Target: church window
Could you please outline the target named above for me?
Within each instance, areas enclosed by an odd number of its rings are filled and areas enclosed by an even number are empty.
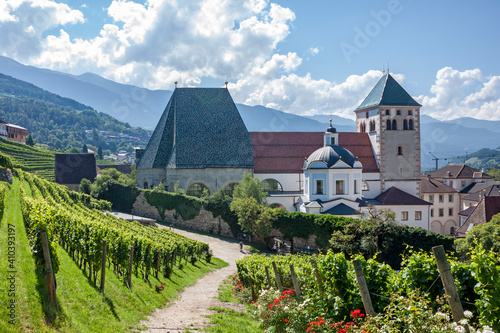
[[[387,130],[391,130],[392,129],[391,126],[391,120],[387,120],[386,125]]]
[[[190,186],[189,187],[186,192],[187,195],[190,196],[195,196],[199,197],[203,195],[205,191],[206,193],[207,191],[209,195],[209,191],[208,188],[203,184],[199,183],[195,183]]]
[[[354,179],[354,194],[359,194],[358,185],[358,180],[356,179]]]
[[[366,118],[369,118],[369,112],[366,112],[365,115]]]
[[[265,179],[261,184],[262,189],[267,192],[282,192],[283,190],[282,186],[277,180],[273,179]]]
[[[231,197],[233,196],[234,187],[239,184],[237,183],[231,183],[227,185],[224,188],[224,190],[225,194]]]
[[[401,110],[397,110],[397,115],[401,115]]]
[[[407,221],[408,219],[408,211],[402,211],[402,213],[401,217],[402,221]]]
[[[385,111],[385,115],[390,115],[390,110],[386,109]]]
[[[415,211],[415,220],[422,220],[422,211]]]
[[[396,119],[395,118],[392,122],[392,130],[397,130],[398,128]]]
[[[407,119],[404,119],[403,122],[403,130],[408,130],[408,123]]]
[[[362,191],[367,191],[369,190],[368,183],[366,181],[362,180]]]
[[[408,115],[411,116],[412,114],[412,110],[408,110]]]
[[[398,146],[397,151],[397,155],[403,155],[403,150],[401,146]]]
[[[410,130],[414,130],[414,123],[413,119],[411,119],[409,120],[408,129]]]
[[[375,125],[376,125],[374,120],[373,119],[370,123],[370,132],[376,131],[375,130]]]
[[[363,121],[360,126],[360,132],[365,133],[366,131],[366,125]]]
[[[323,180],[316,180],[316,194],[324,194],[323,184]]]
[[[336,180],[335,183],[336,194],[344,194],[344,180]]]

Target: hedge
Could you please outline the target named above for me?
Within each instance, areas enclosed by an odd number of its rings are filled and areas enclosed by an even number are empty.
[[[6,155],[2,153],[0,153],[0,167],[8,169],[13,169],[13,165],[10,158]]]

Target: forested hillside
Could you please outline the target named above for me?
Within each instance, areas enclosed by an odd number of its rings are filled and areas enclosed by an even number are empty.
[[[97,147],[101,145],[104,150],[108,149],[113,153],[120,149],[131,150],[133,146],[145,146],[151,133],[140,128],[133,128],[127,123],[120,122],[109,115],[97,112],[91,108],[68,98],[64,98],[46,91],[26,82],[4,75],[0,73],[0,114],[4,121],[22,126],[29,130],[36,142],[62,149],[68,149],[72,147],[80,147],[84,144]]]

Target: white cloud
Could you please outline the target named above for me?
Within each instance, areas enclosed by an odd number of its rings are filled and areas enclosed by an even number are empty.
[[[320,51],[318,47],[312,47],[308,49],[307,53],[312,56],[314,56],[318,54],[319,52]]]
[[[466,70],[461,72],[450,67],[445,67],[437,72],[435,84],[430,88],[431,96],[420,95],[416,99],[423,105],[422,112],[438,119],[445,120],[463,117],[472,117],[481,119],[500,120],[500,76],[485,77],[480,69]],[[476,91],[468,93],[471,89]]]

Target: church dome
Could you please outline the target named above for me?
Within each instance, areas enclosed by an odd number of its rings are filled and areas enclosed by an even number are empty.
[[[339,146],[325,146],[314,151],[305,161],[304,168],[308,169],[313,162],[322,162],[326,164],[328,169],[340,160],[341,160],[352,168],[357,160],[355,156],[348,150]]]

